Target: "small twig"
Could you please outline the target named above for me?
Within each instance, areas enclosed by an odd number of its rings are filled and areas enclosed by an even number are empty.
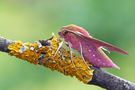
[[[135,84],[121,78],[111,74],[100,69],[96,68],[94,68],[94,70],[92,80],[87,84],[92,85],[94,85],[104,88],[108,90],[135,90]],[[0,37],[0,51],[5,52],[9,53],[8,52],[8,48],[7,48],[9,44],[13,42],[13,41],[6,39],[2,37]]]

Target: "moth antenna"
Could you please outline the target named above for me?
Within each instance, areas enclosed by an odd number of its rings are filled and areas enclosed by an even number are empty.
[[[82,50],[83,50],[82,44],[79,42],[80,48],[80,52],[82,60],[83,60],[87,67],[89,67],[84,58]]]
[[[62,46],[63,45],[63,41],[62,40],[59,44],[59,45],[53,57],[55,57],[55,56]]]

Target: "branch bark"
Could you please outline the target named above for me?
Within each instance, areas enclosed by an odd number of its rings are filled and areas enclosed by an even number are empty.
[[[111,74],[107,72],[102,70],[103,69],[93,68],[95,69],[94,72],[92,80],[87,84],[94,85],[104,88],[108,90],[135,90],[135,84],[129,81],[123,79],[117,76]]]
[[[89,82],[87,83],[90,85],[95,85],[108,90],[135,90],[135,84],[129,81],[123,79],[117,76],[111,74],[101,69],[97,68],[92,68],[94,69],[93,76],[92,80]],[[14,41],[1,37],[0,38],[0,51],[8,53],[8,51],[9,51],[7,47],[8,47],[9,44],[13,42]]]

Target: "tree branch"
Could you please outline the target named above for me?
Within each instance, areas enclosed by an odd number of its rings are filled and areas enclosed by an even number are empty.
[[[2,37],[0,37],[0,51],[4,52],[8,52],[8,49],[7,48],[9,44],[13,42],[13,41],[10,40]]]
[[[109,90],[135,90],[135,84],[121,78],[117,76],[111,74],[107,72],[100,69],[95,68],[92,80],[87,84],[91,84],[89,85],[93,84],[91,85],[96,85],[106,89]]]
[[[91,81],[87,83],[90,85],[94,85],[104,88],[108,90],[135,90],[135,84],[121,78],[111,74],[107,72],[97,68],[94,68],[93,76]],[[9,44],[13,42],[13,41],[6,39],[2,37],[0,37],[0,51],[8,53],[8,51],[9,51],[7,47],[8,47]]]

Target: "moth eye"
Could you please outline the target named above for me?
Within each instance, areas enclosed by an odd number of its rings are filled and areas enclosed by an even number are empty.
[[[63,35],[65,36],[68,32],[69,31],[63,31]]]

